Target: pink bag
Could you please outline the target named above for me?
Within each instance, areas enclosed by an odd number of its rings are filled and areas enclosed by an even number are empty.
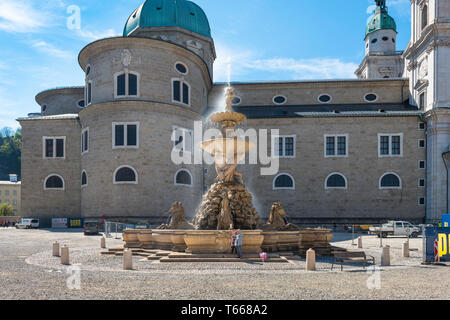
[[[267,253],[263,252],[261,253],[260,254],[260,258],[262,259],[262,263],[263,261],[264,263],[267,258]]]

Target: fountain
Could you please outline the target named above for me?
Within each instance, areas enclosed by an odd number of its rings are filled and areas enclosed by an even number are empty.
[[[226,108],[224,112],[214,113],[210,118],[211,122],[220,127],[222,136],[211,140],[203,141],[199,147],[214,157],[217,178],[206,194],[202,197],[202,202],[196,211],[192,224],[186,221],[186,216],[181,203],[175,202],[168,215],[172,216],[170,223],[161,225],[158,229],[149,230],[129,231],[124,233],[125,246],[130,247],[134,250],[165,250],[173,252],[183,252],[178,254],[168,254],[169,258],[173,257],[172,261],[182,258],[192,259],[193,257],[219,255],[223,258],[229,258],[231,241],[231,229],[240,229],[243,236],[242,252],[248,254],[258,254],[263,250],[267,252],[293,251],[303,256],[309,248],[314,248],[319,255],[325,255],[330,254],[331,250],[330,242],[332,237],[331,231],[326,229],[302,229],[286,221],[286,214],[280,202],[275,202],[271,209],[268,224],[262,225],[257,212],[252,203],[252,196],[248,191],[242,180],[242,174],[236,170],[238,163],[245,158],[247,153],[257,147],[251,142],[237,136],[236,127],[244,123],[247,119],[245,115],[232,110],[232,102],[235,97],[234,90],[229,84],[225,91]]]
[[[242,175],[236,169],[238,162],[243,159],[248,152],[256,147],[253,143],[242,139],[236,136],[235,127],[245,121],[246,117],[242,113],[233,112],[232,107],[232,101],[235,96],[232,86],[226,89],[226,107],[225,112],[216,113],[212,115],[210,119],[212,122],[221,126],[222,134],[222,138],[218,138],[202,142],[200,148],[214,156],[215,164],[217,175],[216,181],[209,190],[203,197],[203,201],[196,213],[194,221],[195,230],[227,230],[236,229],[253,230],[258,228],[259,224],[259,217],[252,203],[252,197],[242,182]]]

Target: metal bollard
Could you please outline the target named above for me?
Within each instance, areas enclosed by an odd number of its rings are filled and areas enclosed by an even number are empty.
[[[103,236],[101,239],[100,247],[102,248],[106,248],[106,238]]]
[[[358,240],[358,246],[357,247],[361,249],[363,248],[362,239],[362,237],[359,237]]]
[[[381,266],[390,266],[390,246],[386,245],[382,250],[381,261]]]
[[[409,244],[409,242],[407,241],[403,243],[402,252],[403,250],[403,257],[407,257],[406,258],[410,257]]]
[[[306,271],[315,271],[316,269],[316,263],[315,252],[311,247],[306,253]]]
[[[57,241],[53,243],[52,250],[52,256],[56,257],[60,257],[60,249],[59,244]]]
[[[66,265],[70,265],[69,251],[69,247],[67,245],[63,245],[61,248],[61,264]]]
[[[124,270],[132,270],[132,251],[129,249],[125,249],[123,252],[124,264],[123,266]]]

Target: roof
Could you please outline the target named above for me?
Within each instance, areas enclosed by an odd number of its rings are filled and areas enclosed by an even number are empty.
[[[129,36],[138,28],[161,27],[180,27],[207,37],[211,38],[211,29],[206,15],[200,7],[191,1],[183,0],[147,0],[131,14],[126,23],[123,34],[124,37]]]
[[[45,116],[29,117],[25,117],[19,118],[16,120],[21,121],[40,120],[59,120],[78,119],[78,114],[60,114],[58,115]]]
[[[414,106],[408,104],[378,103],[369,103],[367,104],[341,104],[311,105],[288,105],[276,106],[272,105],[268,106],[234,106],[233,109],[237,112],[243,113],[249,119],[274,118],[325,117],[372,117],[377,116],[381,117],[394,116],[418,116],[423,113]]]
[[[391,29],[397,32],[396,24],[394,19],[388,14],[388,10],[387,7],[377,7],[375,13],[371,19],[367,26],[366,32],[366,36],[371,33],[380,30],[384,30]]]
[[[0,181],[0,185],[9,185],[20,186],[21,184],[21,182],[20,181],[16,182],[4,181]]]

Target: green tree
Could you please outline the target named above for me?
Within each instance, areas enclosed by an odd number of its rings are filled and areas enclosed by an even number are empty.
[[[0,204],[0,216],[14,216],[14,212],[13,208],[10,204],[4,203],[2,204]]]
[[[22,139],[21,130],[19,129],[15,132],[9,128],[3,128],[0,132],[0,180],[9,180],[9,174],[17,174],[20,180],[21,170],[21,157]]]

